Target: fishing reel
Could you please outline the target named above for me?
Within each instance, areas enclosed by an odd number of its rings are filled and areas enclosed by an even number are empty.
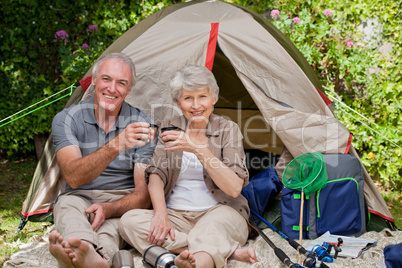
[[[342,238],[338,238],[338,242],[337,245],[336,245],[329,243],[324,242],[322,246],[318,245],[314,246],[311,251],[311,253],[315,255],[318,259],[319,260],[325,262],[332,263],[334,259],[336,259],[338,255],[338,253],[342,251],[340,247],[340,246],[343,242]],[[331,255],[332,247],[335,251],[335,255]]]

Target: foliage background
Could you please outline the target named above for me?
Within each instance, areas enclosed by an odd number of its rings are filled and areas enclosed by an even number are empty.
[[[401,2],[396,0],[341,0],[337,1],[321,0],[275,0],[271,1],[255,0],[226,0],[248,7],[270,19],[281,31],[289,37],[304,55],[335,102],[339,100],[346,105],[338,104],[335,114],[354,135],[353,143],[370,174],[388,188],[400,188],[402,180],[401,117],[402,112],[401,55],[402,48],[401,25]],[[0,76],[0,119],[5,118],[41,100],[49,98],[45,103],[51,101],[51,96],[80,80],[93,62],[114,40],[139,21],[162,8],[180,1],[106,0],[93,1],[87,0],[44,0],[40,1],[20,0],[0,0]],[[34,137],[49,134],[53,117],[65,104],[66,98],[0,128],[0,155],[12,159],[34,152]],[[369,23],[373,19],[379,24],[375,38],[367,40],[362,32],[357,29],[360,24]],[[385,43],[393,46],[389,54],[384,55],[379,50]],[[55,32],[64,30],[68,35],[67,39],[55,38]],[[271,17],[272,10],[279,10],[280,16]],[[322,14],[325,9],[331,10],[331,16]],[[359,116],[346,106],[358,112]],[[295,17],[300,18],[298,22],[294,21]],[[96,24],[96,30],[90,28]]]
[[[0,119],[5,118],[62,90],[78,81],[101,53],[116,39],[128,29],[144,18],[168,5],[175,1],[103,0],[98,1],[84,0],[69,1],[63,0],[45,0],[41,1],[21,0],[0,0],[0,49],[1,53],[0,66],[0,74],[2,78],[0,82]],[[43,134],[47,135],[51,129],[51,122],[55,114],[62,109],[66,102],[66,98],[0,128],[0,153],[12,159],[34,151],[33,139],[37,136]],[[63,30],[68,34],[68,38],[62,39],[55,36],[56,32]],[[97,30],[89,30],[91,25],[96,25]],[[8,121],[2,121],[1,125]]]
[[[401,62],[402,40],[401,34],[402,26],[402,2],[389,0],[383,1],[350,0],[332,1],[310,0],[306,1],[272,1],[268,3],[261,1],[253,1],[255,10],[260,13],[264,11],[271,11],[270,15],[280,12],[279,16],[271,16],[272,21],[283,33],[287,35],[304,55],[319,77],[327,90],[326,92],[337,105],[335,114],[354,136],[353,145],[358,151],[364,165],[372,176],[391,189],[401,189],[402,171],[401,165],[402,147],[402,101]],[[371,32],[367,32],[367,28],[371,28]],[[248,1],[241,1],[243,5]]]

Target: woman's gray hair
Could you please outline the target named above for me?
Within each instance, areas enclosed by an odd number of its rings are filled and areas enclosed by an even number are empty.
[[[216,101],[218,100],[219,92],[219,88],[217,84],[216,80],[212,72],[203,66],[191,65],[187,65],[181,69],[176,72],[172,77],[170,81],[170,85],[171,95],[174,101],[178,100],[180,98],[182,89],[191,91],[203,89],[207,88],[211,94],[215,97]]]
[[[131,70],[131,78],[130,87],[132,88],[135,86],[136,82],[136,73],[135,66],[133,62],[129,57],[122,53],[118,52],[113,52],[115,53],[111,53],[104,56],[99,60],[95,63],[92,69],[92,74],[94,78],[95,82],[96,81],[96,77],[99,67],[105,60],[110,59],[118,59],[120,60],[129,66]]]

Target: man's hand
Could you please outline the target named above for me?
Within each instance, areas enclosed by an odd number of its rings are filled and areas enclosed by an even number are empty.
[[[93,204],[85,210],[85,213],[89,214],[87,215],[93,214],[93,218],[91,224],[92,227],[95,232],[98,230],[105,220],[106,218],[106,212],[104,206],[104,204],[100,203],[95,203]]]
[[[120,133],[118,137],[118,142],[120,150],[127,150],[137,145],[139,146],[143,146],[146,144],[146,140],[153,140],[156,133],[155,134],[154,128],[151,128],[149,123],[143,122],[136,122],[128,125],[123,132]]]

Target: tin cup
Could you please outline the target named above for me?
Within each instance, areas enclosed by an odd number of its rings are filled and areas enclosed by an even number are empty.
[[[148,128],[152,128],[154,130],[154,134],[148,136],[150,137],[143,139],[142,140],[142,141],[147,142],[151,142],[155,141],[155,138],[157,134],[158,128],[159,127],[155,124],[150,124],[150,127]]]
[[[161,131],[162,133],[166,131],[173,131],[171,130],[176,131],[184,131],[180,128],[175,126],[167,126],[169,127],[165,127],[161,128]]]
[[[167,126],[169,127],[165,127],[161,128],[161,131],[162,133],[166,131],[183,131],[184,133],[184,130],[178,127],[174,126]],[[164,141],[164,143],[173,141],[171,140],[167,141]]]

